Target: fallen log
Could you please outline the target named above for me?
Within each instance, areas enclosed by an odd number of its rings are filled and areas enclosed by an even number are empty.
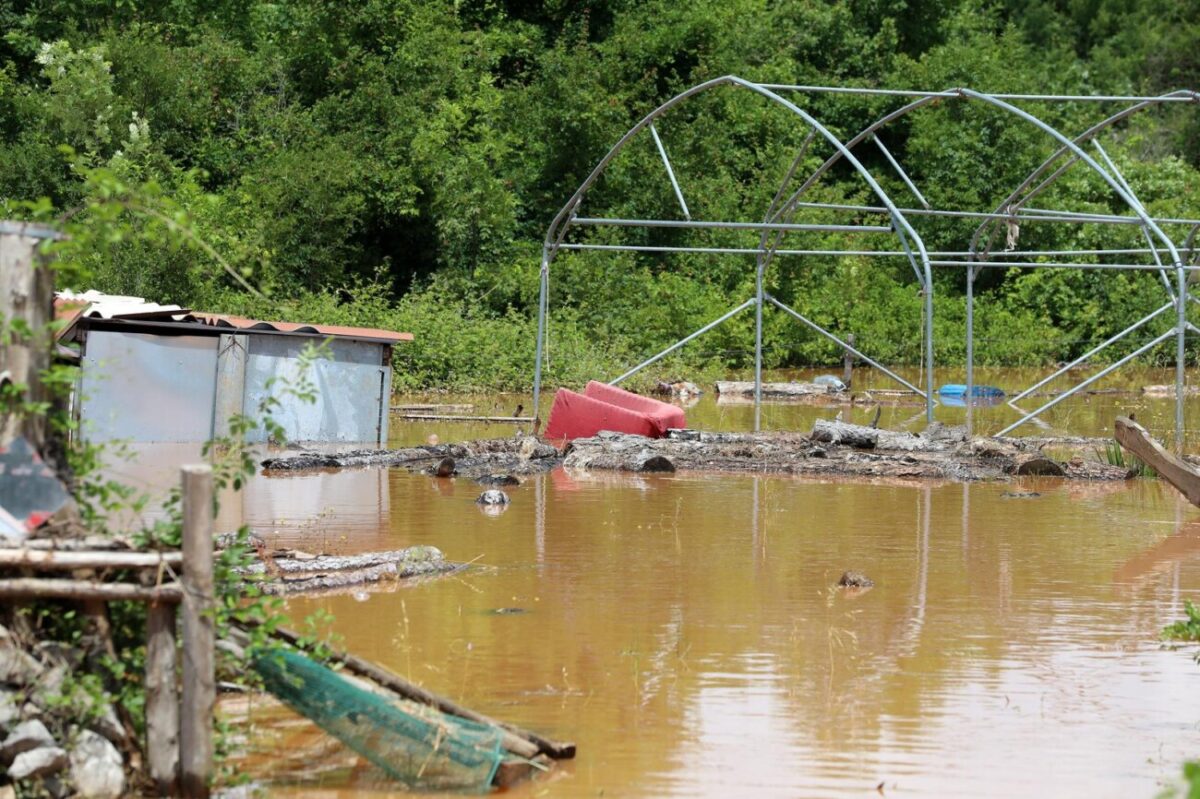
[[[909,451],[927,450],[933,448],[933,442],[926,438],[909,433],[884,430],[836,421],[817,419],[810,437],[814,440],[827,443],[843,445],[861,449],[873,449]]]
[[[1169,452],[1150,436],[1147,430],[1134,421],[1126,417],[1118,417],[1115,421],[1115,436],[1120,445],[1139,458],[1179,491],[1194,505],[1200,506],[1200,471],[1182,459]]]
[[[1154,397],[1173,397],[1176,393],[1176,387],[1171,384],[1166,385],[1150,385],[1142,387],[1141,391],[1144,395]],[[1200,386],[1188,385],[1184,387],[1184,396],[1194,396],[1200,394]]]
[[[394,565],[404,562],[415,564],[428,564],[445,563],[443,553],[435,547],[419,546],[398,550],[375,552],[344,556],[320,555],[305,557],[301,556],[273,555],[271,559],[276,570],[283,573],[295,573],[357,570],[382,565]],[[262,574],[268,571],[267,565],[261,561],[237,570],[242,574]]]
[[[762,396],[776,398],[788,398],[837,395],[841,393],[833,386],[824,384],[797,382],[785,383],[762,383]],[[755,392],[755,383],[751,381],[719,381],[715,383],[717,393],[724,396],[734,395],[753,396]]]

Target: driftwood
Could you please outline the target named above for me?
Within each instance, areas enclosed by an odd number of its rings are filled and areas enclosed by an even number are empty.
[[[931,440],[905,432],[896,432],[835,421],[819,420],[815,422],[811,436],[813,440],[833,444],[839,444],[856,448],[908,451],[926,450],[932,447]]]
[[[560,463],[559,450],[530,436],[509,438],[476,440],[464,444],[434,445],[394,450],[359,450],[337,453],[303,452],[296,455],[269,459],[262,462],[264,473],[325,468],[400,467],[415,471],[433,471],[437,463],[447,458],[453,459],[457,476],[478,479],[495,473],[532,474],[547,471]]]
[[[156,569],[162,567],[181,568],[184,556],[179,552],[108,552],[62,551],[23,548],[0,548],[0,567],[18,567],[44,571],[87,569]]]
[[[1172,384],[1165,385],[1150,385],[1142,387],[1141,391],[1145,396],[1160,397],[1174,397],[1176,393],[1176,387]],[[1200,394],[1200,386],[1190,385],[1184,385],[1184,396],[1194,396]]]
[[[823,384],[796,382],[786,383],[762,383],[762,396],[774,398],[789,398],[836,395],[842,393],[832,386]],[[746,396],[753,396],[755,392],[755,383],[751,381],[719,381],[715,384],[717,393],[723,396],[737,395]]]
[[[103,583],[91,581],[66,579],[15,578],[0,580],[0,599],[20,599],[53,598],[73,600],[130,601],[177,604],[183,600],[183,590],[178,583],[170,583],[159,586],[147,587],[124,583]]]
[[[1200,471],[1182,459],[1169,452],[1153,439],[1141,425],[1126,417],[1118,417],[1115,422],[1115,437],[1120,444],[1152,468],[1164,479],[1177,489],[1194,505],[1200,506]]]
[[[448,714],[480,723],[499,727],[507,732],[503,742],[504,748],[523,757],[532,757],[538,754],[544,754],[554,759],[570,759],[575,756],[576,748],[574,743],[552,741],[532,732],[510,724],[503,723],[459,705],[451,700],[428,691],[375,664],[348,653],[334,651],[327,660],[341,665],[349,672],[367,678],[407,699],[432,707]],[[279,627],[273,632],[274,636],[292,645],[300,645],[302,639],[299,634],[287,628]]]
[[[300,553],[276,555],[260,553],[261,561],[240,569],[239,573],[245,575],[268,575],[282,579],[262,582],[261,587],[265,593],[274,595],[345,588],[388,580],[397,580],[432,574],[445,573],[463,568],[461,564],[447,562],[441,552],[434,547],[417,546],[401,550],[367,553],[345,556],[304,556]]]

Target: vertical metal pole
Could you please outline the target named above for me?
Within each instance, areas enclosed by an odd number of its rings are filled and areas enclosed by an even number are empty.
[[[850,348],[844,348],[843,365],[843,383],[848,387],[852,386],[853,364],[854,358],[853,353]],[[846,338],[848,344],[853,346],[855,339],[854,333],[849,333]]]
[[[540,396],[542,372],[542,365],[547,307],[549,252],[548,248],[544,247],[539,276],[539,290],[537,336],[535,352],[535,367],[532,404],[534,421],[533,426],[533,431],[536,436],[540,430]]]
[[[973,434],[973,399],[974,377],[973,362],[974,352],[973,331],[974,321],[973,298],[973,287],[975,275],[975,268],[972,264],[967,270],[966,299],[966,370],[967,402],[966,417],[968,434]]]
[[[934,395],[934,350],[933,339],[934,335],[933,324],[933,286],[927,282],[925,290],[925,322],[927,334],[926,339],[926,360],[927,364],[926,373],[926,417],[927,423],[932,423],[933,419]]]
[[[762,377],[762,347],[764,291],[763,282],[763,258],[759,255],[756,273],[755,338],[755,398],[754,431],[758,433],[761,429]]]
[[[1185,358],[1187,323],[1186,309],[1187,291],[1186,279],[1187,275],[1180,262],[1176,266],[1177,289],[1175,299],[1177,306],[1176,347],[1176,381],[1175,436],[1176,453],[1182,457],[1184,451],[1185,435],[1184,425],[1185,391]]]
[[[184,568],[182,579],[184,594],[182,607],[183,639],[182,705],[180,714],[181,786],[185,799],[208,799],[213,770],[213,723],[215,700],[215,627],[213,613],[215,606],[213,575],[213,543],[214,483],[211,465],[188,465],[182,467],[183,552]]]

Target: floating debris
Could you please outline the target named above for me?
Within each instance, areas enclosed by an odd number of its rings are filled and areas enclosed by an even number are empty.
[[[839,587],[850,588],[870,588],[875,585],[874,581],[861,572],[851,570],[843,573],[837,584]]]

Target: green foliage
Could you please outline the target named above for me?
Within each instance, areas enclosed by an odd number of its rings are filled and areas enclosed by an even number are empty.
[[[1108,441],[1103,451],[1097,451],[1097,457],[1100,461],[1111,465],[1129,469],[1134,477],[1158,478],[1156,470],[1132,454],[1127,454],[1122,446],[1117,441]]]
[[[0,6],[0,213],[68,222],[73,240],[59,245],[64,285],[133,294],[211,311],[251,310],[260,317],[409,329],[417,341],[398,349],[397,387],[514,388],[529,382],[541,243],[549,222],[612,144],[649,109],[694,83],[731,73],[771,82],[1077,93],[1158,92],[1200,83],[1192,42],[1200,24],[1197,4],[1008,0],[789,2],[514,3],[381,0],[349,5],[326,2],[49,2]],[[753,265],[744,257],[560,252],[552,279],[550,380],[570,383],[604,374],[652,354],[743,301],[753,289]],[[976,283],[979,361],[989,364],[1041,364],[1075,357],[1166,300],[1154,274],[986,269]],[[657,122],[695,219],[760,219],[808,131],[793,116],[746,91],[726,88],[693,97]],[[929,104],[879,134],[934,205],[991,212],[1055,147],[1043,131],[983,103],[948,101]],[[902,258],[778,258],[767,275],[772,294],[890,362],[916,362],[921,351],[915,278]],[[1190,215],[1200,191],[1200,123],[1189,103],[1136,114],[1104,136],[1104,145],[1146,206],[1157,215]],[[585,199],[587,215],[674,217],[679,212],[657,152],[643,134],[620,154]],[[682,352],[663,369],[735,369],[747,366],[751,326],[741,317]],[[1047,249],[1145,246],[1138,228],[1026,224],[1019,245]],[[584,242],[757,247],[757,236],[723,231],[596,229],[575,233]],[[840,137],[848,137],[901,101],[804,94],[793,98]],[[836,347],[772,311],[767,317],[770,366],[836,361]],[[1094,174],[1078,164],[1036,201],[1045,207],[1128,212]],[[962,356],[964,272],[936,270],[938,359]],[[969,219],[915,219],[927,248],[962,250],[974,236],[1002,247],[1008,230]],[[805,199],[870,204],[877,200],[860,178],[842,164],[808,189]],[[892,237],[795,232],[783,244],[797,248],[895,248]],[[1113,109],[1093,103],[1037,108],[1068,135],[1082,131]],[[854,152],[901,203],[909,191],[873,147]],[[808,174],[833,152],[818,136],[798,172]],[[844,215],[804,211],[795,221],[851,221]],[[1132,337],[1103,356],[1118,359],[1143,342]],[[1165,317],[1146,327],[1151,336],[1171,325]]]
[[[1190,600],[1184,600],[1186,619],[1167,626],[1162,632],[1162,636],[1165,640],[1186,641],[1200,641],[1200,609]]]

